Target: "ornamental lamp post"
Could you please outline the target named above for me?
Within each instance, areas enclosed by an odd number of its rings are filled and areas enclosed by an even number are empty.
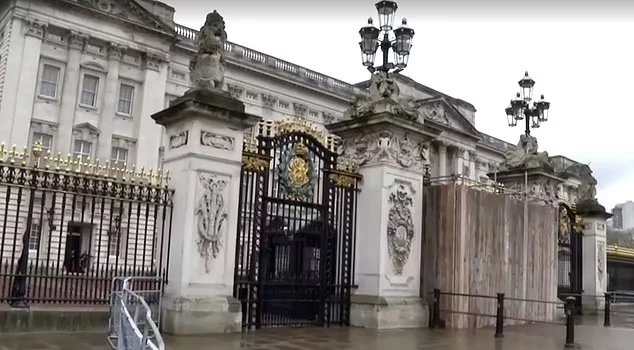
[[[508,125],[512,127],[516,126],[519,120],[525,120],[525,135],[530,135],[530,128],[539,128],[541,123],[548,121],[548,116],[550,103],[544,100],[544,95],[541,95],[540,101],[534,102],[530,107],[530,102],[532,101],[533,89],[535,81],[529,77],[528,72],[526,72],[525,75],[518,83],[521,89],[521,94],[519,91],[516,95],[516,98],[510,101],[510,106],[505,109]]]
[[[393,69],[396,74],[407,67],[409,56],[411,49],[414,30],[407,25],[407,20],[403,18],[401,26],[393,30],[393,23],[398,5],[393,1],[380,1],[376,4],[379,20],[379,28],[374,26],[372,18],[368,18],[368,25],[361,28],[359,32],[361,39],[359,43],[362,56],[362,64],[372,73],[378,71],[388,73]],[[382,52],[383,62],[381,66],[376,67],[374,64],[376,53],[380,46]],[[390,48],[393,50],[395,63],[389,63],[389,52]],[[382,39],[379,38],[382,33]],[[390,38],[392,33],[393,39]]]

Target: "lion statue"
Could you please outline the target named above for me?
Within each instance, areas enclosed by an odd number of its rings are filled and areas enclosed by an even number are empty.
[[[215,9],[214,12],[208,14],[205,23],[200,30],[199,35],[197,39],[198,53],[194,55],[190,63],[191,77],[195,87],[207,89],[222,89],[224,84],[224,47],[227,40],[227,34],[225,30],[225,23],[223,18]]]
[[[530,168],[543,167],[549,169],[553,169],[547,152],[538,152],[538,143],[536,138],[530,135],[522,134],[516,149],[507,152],[504,162],[504,166],[508,169]]]

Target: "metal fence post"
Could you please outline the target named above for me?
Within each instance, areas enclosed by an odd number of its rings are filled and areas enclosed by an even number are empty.
[[[611,303],[612,301],[611,294],[607,292],[605,294],[604,315],[604,327],[610,327],[611,325]]]
[[[566,300],[565,310],[566,316],[566,335],[565,348],[571,348],[575,346],[574,341],[575,343],[574,336],[574,311],[576,298],[572,297],[567,297]]]
[[[439,328],[440,326],[440,289],[436,288],[433,291],[433,295],[432,316],[432,323],[431,328]]]
[[[496,321],[496,325],[495,338],[503,338],[504,336],[503,332],[504,314],[504,302],[505,294],[503,293],[497,293],[497,304]]]

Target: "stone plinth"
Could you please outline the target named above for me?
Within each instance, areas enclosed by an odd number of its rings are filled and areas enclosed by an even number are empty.
[[[237,332],[241,331],[241,316],[240,303],[232,297],[234,273],[239,191],[243,138],[244,130],[256,124],[260,118],[245,113],[243,104],[222,91],[192,90],[172,103],[170,107],[152,116],[155,121],[166,128],[167,142],[165,148],[164,169],[170,172],[172,186],[175,190],[169,261],[168,283],[165,290],[161,323],[164,333],[184,335]]]
[[[589,199],[587,200],[581,200],[576,206],[577,215],[581,216],[583,223],[583,239],[582,244],[583,250],[582,255],[583,287],[582,306],[584,310],[593,311],[603,310],[605,301],[604,294],[607,290],[607,260],[606,237],[606,220],[613,215],[606,212],[605,208],[595,199]]]
[[[489,173],[488,175],[490,178],[503,185],[513,197],[513,193],[518,194],[526,193],[528,197],[534,200],[540,200],[545,204],[554,206],[558,206],[559,202],[558,195],[558,186],[566,180],[554,174],[552,170],[538,167],[536,168],[531,168],[507,170],[495,173]]]
[[[343,138],[343,156],[360,165],[359,171],[363,178],[362,190],[359,194],[358,201],[355,280],[359,286],[352,296],[351,325],[372,328],[407,328],[428,326],[428,307],[420,296],[420,272],[423,196],[423,178],[429,155],[429,142],[439,134],[438,130],[420,123],[402,118],[388,112],[383,112],[366,117],[353,119],[329,125],[329,130]]]

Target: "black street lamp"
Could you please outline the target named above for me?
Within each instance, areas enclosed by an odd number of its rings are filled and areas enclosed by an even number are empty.
[[[528,72],[526,72],[525,75],[518,83],[521,89],[521,94],[518,92],[515,99],[511,100],[510,106],[505,109],[507,117],[508,125],[512,127],[516,126],[519,120],[525,120],[525,133],[528,137],[531,128],[539,128],[541,123],[546,122],[548,118],[550,103],[544,100],[544,95],[541,95],[540,101],[534,102],[530,107],[530,103],[532,99],[533,89],[535,81],[529,77]]]
[[[360,45],[362,56],[362,63],[369,71],[373,73],[377,71],[388,73],[394,68],[396,73],[402,71],[407,65],[412,44],[412,39],[414,35],[414,30],[407,26],[407,20],[403,18],[401,27],[392,30],[396,11],[399,6],[393,1],[384,1],[377,2],[376,5],[379,17],[379,28],[374,26],[372,18],[368,18],[368,25],[361,28],[359,32],[361,38]],[[374,66],[376,51],[380,46],[383,56],[383,64],[378,67]],[[395,63],[388,62],[388,56],[390,48],[393,50]],[[394,39],[389,39],[392,31]],[[383,38],[379,40],[380,34],[383,34]]]

